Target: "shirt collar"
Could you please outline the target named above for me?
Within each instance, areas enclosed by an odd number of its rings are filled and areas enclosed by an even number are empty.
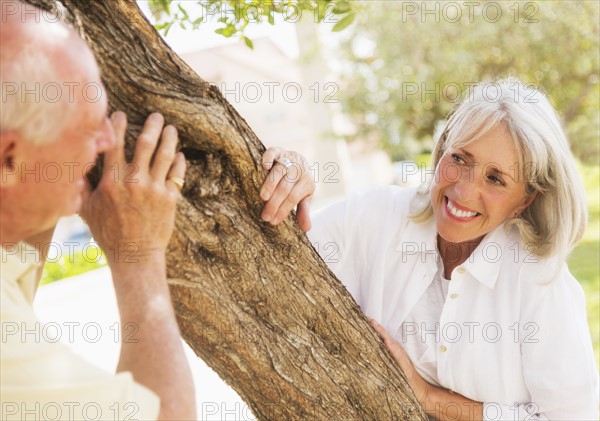
[[[33,303],[36,287],[38,269],[44,264],[41,261],[40,256],[36,248],[24,242],[10,243],[0,248],[0,257],[1,277],[3,282],[15,283],[21,290],[29,302]]]
[[[509,233],[507,233],[505,224],[502,224],[486,235],[468,259],[462,265],[474,278],[492,290],[499,276],[503,258],[503,254],[507,254],[508,250],[505,246],[509,240]]]
[[[510,237],[506,230],[505,225],[502,224],[486,235],[467,260],[461,266],[477,280],[492,290],[498,278],[502,262],[502,254],[507,252],[505,246]],[[421,254],[420,262],[425,263],[439,262],[440,258],[437,246],[437,232],[434,218],[424,223],[416,223],[409,220],[401,240],[396,247],[396,251],[403,253]],[[429,264],[429,271],[433,276],[437,269],[436,265]]]
[[[401,238],[395,249],[399,252],[404,254],[411,255],[420,254],[419,262],[426,265],[429,274],[432,279],[438,269],[438,265],[440,258],[437,246],[437,232],[434,219],[424,223],[416,223],[409,219],[404,229]]]

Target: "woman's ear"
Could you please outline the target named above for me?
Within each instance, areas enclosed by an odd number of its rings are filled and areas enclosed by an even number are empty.
[[[524,199],[524,200],[521,205],[519,205],[515,211],[516,214],[519,214],[532,204],[537,196],[538,196],[539,192],[538,190],[534,190],[533,192],[528,194]]]
[[[0,187],[10,187],[16,185],[18,181],[17,154],[17,147],[19,139],[18,135],[14,132],[0,132]]]

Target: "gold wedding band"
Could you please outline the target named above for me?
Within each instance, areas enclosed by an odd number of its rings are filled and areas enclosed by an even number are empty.
[[[169,177],[168,180],[171,181],[176,185],[180,192],[183,190],[184,182],[185,182],[183,178],[172,176],[173,177]]]

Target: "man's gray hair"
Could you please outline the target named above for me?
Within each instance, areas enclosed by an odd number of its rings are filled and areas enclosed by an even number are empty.
[[[29,36],[21,37],[19,31],[25,34],[32,29],[3,23],[2,38],[12,38],[3,44],[0,53],[0,83],[1,87],[0,132],[15,131],[26,140],[38,144],[50,143],[57,140],[69,122],[67,117],[78,107],[73,92],[73,82],[68,79],[69,73],[56,66],[56,58],[52,58],[59,49],[58,44],[66,38],[74,36],[72,30],[62,23],[55,21],[51,23],[43,21],[39,23],[48,27],[55,39],[46,39],[39,43]],[[11,32],[17,30],[17,34]]]

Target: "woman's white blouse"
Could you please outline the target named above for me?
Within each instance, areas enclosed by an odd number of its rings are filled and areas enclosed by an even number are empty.
[[[501,226],[488,234],[465,262],[453,270],[439,320],[439,341],[437,345],[437,378],[442,387],[484,404],[484,420],[598,420],[598,377],[586,315],[584,293],[563,262],[557,271],[557,261],[538,259],[523,247],[515,230],[509,233]],[[346,286],[366,315],[375,318],[397,339],[401,339],[401,326],[433,280],[438,270],[435,223],[417,224],[408,219],[409,205],[417,190],[391,186],[376,189],[330,206],[315,213],[309,238],[330,268]],[[470,408],[458,408],[468,412]]]
[[[449,281],[441,276],[441,263],[433,280],[407,316],[396,333],[395,338],[402,346],[410,358],[419,374],[428,382],[433,385],[440,386],[437,371],[437,356],[442,334],[449,334],[441,328],[439,321],[447,295]]]

